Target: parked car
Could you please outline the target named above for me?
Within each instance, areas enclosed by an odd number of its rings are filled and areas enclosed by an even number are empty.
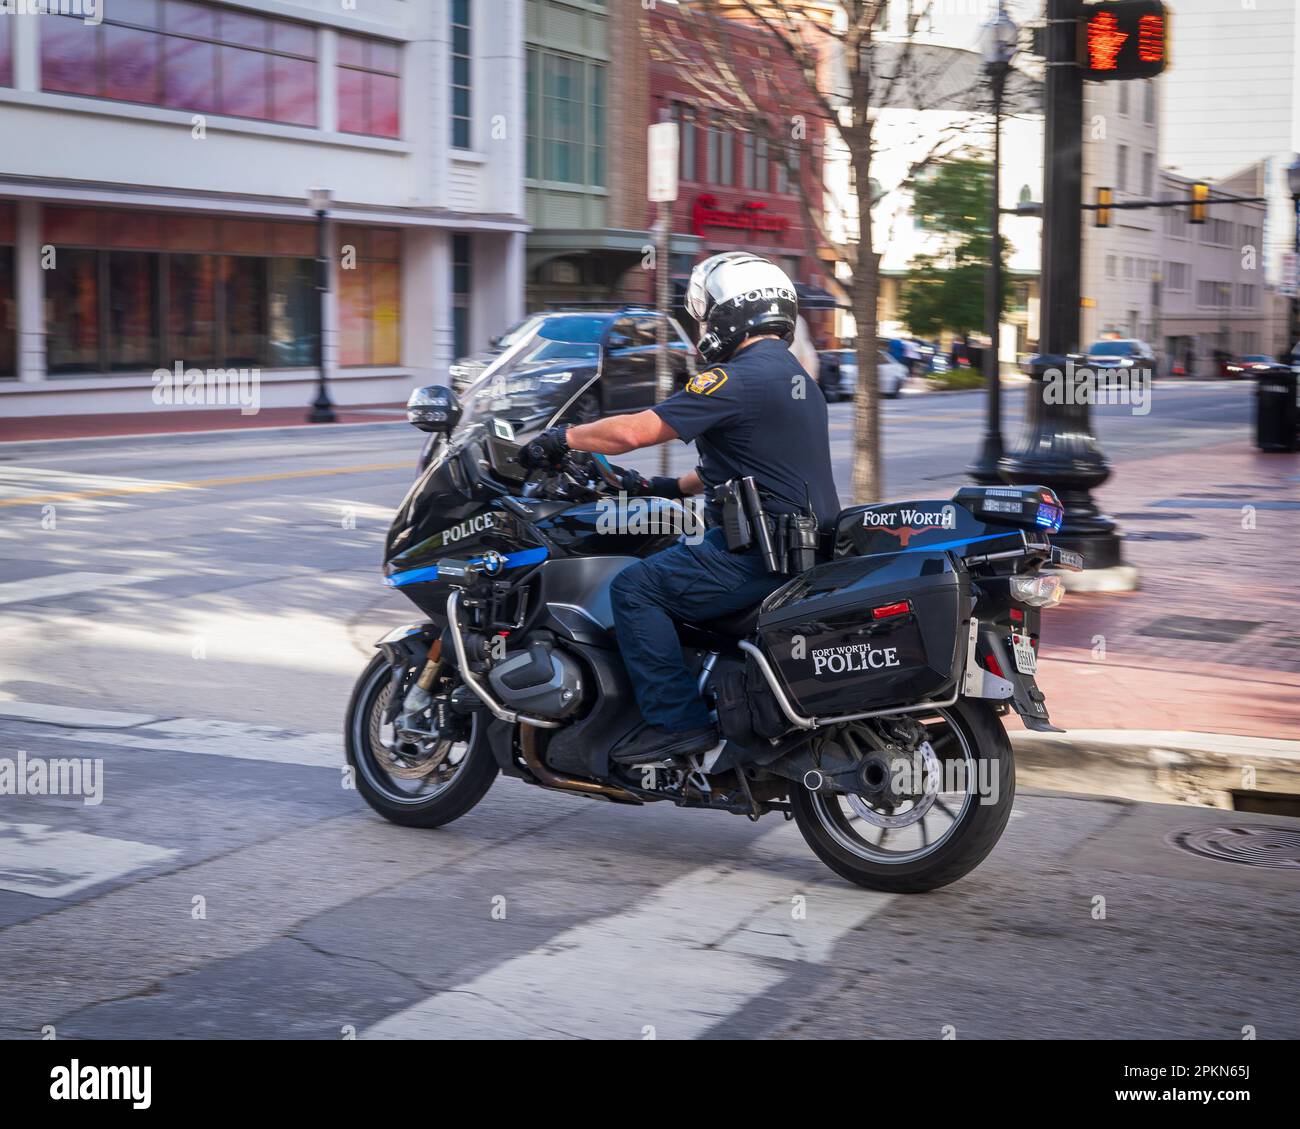
[[[1156,359],[1154,351],[1146,342],[1138,339],[1103,339],[1092,343],[1086,351],[1086,363],[1092,367],[1113,369],[1118,368],[1141,367],[1154,372],[1156,367]]]
[[[1224,363],[1223,372],[1228,377],[1249,379],[1256,373],[1275,367],[1279,362],[1269,355],[1244,355]]]
[[[821,385],[823,393],[829,404],[853,397],[857,389],[858,369],[856,351],[848,349],[824,350],[820,355],[822,376]],[[881,396],[892,399],[898,396],[907,377],[907,369],[882,349],[878,353],[877,372]]]
[[[589,422],[609,414],[642,410],[655,404],[657,397],[657,331],[661,316],[657,311],[635,305],[615,309],[552,310],[531,315],[492,341],[490,349],[458,360],[449,370],[450,385],[459,395],[499,364],[503,355],[514,352],[494,394],[498,400],[517,400],[520,426],[533,415],[553,411],[578,392],[564,419],[574,423]],[[678,323],[670,317],[668,350],[675,386],[682,386],[692,371],[694,348]],[[602,368],[595,383],[589,383],[599,364]]]

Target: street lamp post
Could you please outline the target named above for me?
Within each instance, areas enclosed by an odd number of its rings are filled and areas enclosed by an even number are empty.
[[[327,214],[332,195],[328,188],[313,187],[308,190],[308,203],[316,218],[317,230],[316,281],[315,287],[318,300],[318,329],[315,341],[315,359],[318,375],[317,393],[307,416],[308,423],[337,422],[337,416],[329,395],[325,365],[324,342],[327,297],[329,290],[329,255],[327,241]]]
[[[977,460],[969,469],[970,476],[983,485],[1003,482],[998,463],[1004,453],[1001,429],[1001,408],[999,352],[1002,297],[1002,250],[1000,229],[1001,115],[1006,81],[1018,43],[1019,29],[1000,2],[997,15],[984,26],[982,40],[985,68],[990,80],[993,104],[993,155],[990,217],[990,269],[986,277],[985,300],[985,330],[990,343],[985,352],[983,369],[986,385],[986,416],[985,431]]]
[[[1300,279],[1300,154],[1287,169],[1288,183],[1293,201],[1294,221],[1293,250],[1296,278],[1289,280],[1292,290],[1289,307],[1288,347],[1291,351],[1290,360],[1292,364],[1300,364],[1300,288],[1296,284]]]

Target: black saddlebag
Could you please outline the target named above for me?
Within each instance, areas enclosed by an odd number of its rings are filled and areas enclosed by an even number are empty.
[[[868,557],[845,557],[817,566],[772,594],[765,602],[758,623],[762,644],[794,706],[805,716],[827,717],[895,707],[952,695],[965,653],[960,629],[971,611],[968,574],[955,570],[946,552],[915,551]]]

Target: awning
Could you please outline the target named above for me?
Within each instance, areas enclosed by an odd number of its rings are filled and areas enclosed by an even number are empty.
[[[829,292],[822,288],[795,281],[795,288],[801,310],[832,310],[838,308],[848,308],[848,304],[838,300]]]

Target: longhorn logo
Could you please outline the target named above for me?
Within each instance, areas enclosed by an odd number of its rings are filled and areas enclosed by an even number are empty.
[[[928,525],[923,527],[905,526],[896,529],[885,526],[875,526],[873,531],[887,533],[898,538],[900,542],[900,548],[907,548],[912,537],[934,530],[946,528],[940,525]]]

